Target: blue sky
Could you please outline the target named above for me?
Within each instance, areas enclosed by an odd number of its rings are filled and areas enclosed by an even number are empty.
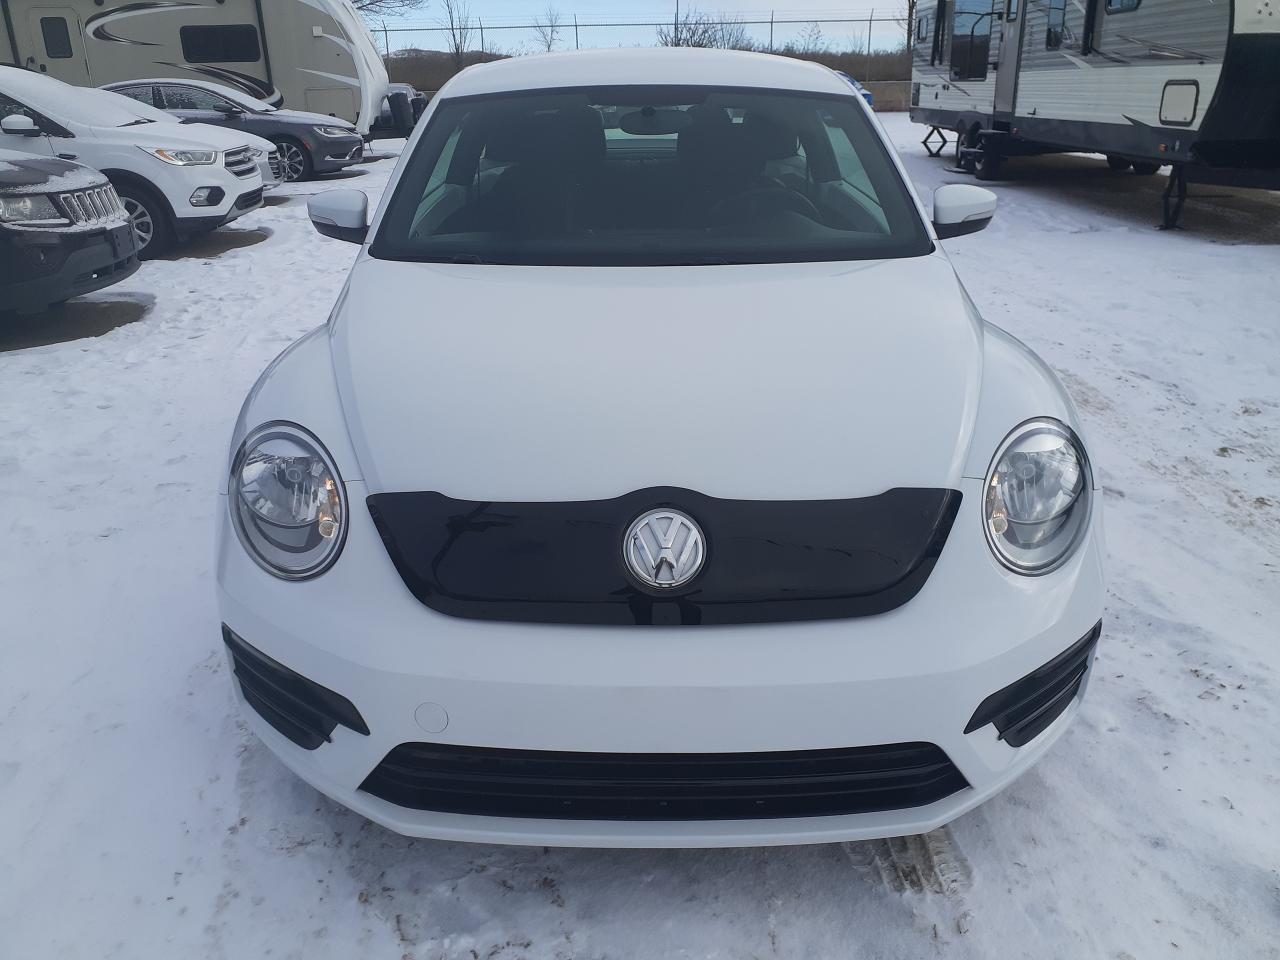
[[[778,20],[799,19],[806,23],[775,25],[774,42],[780,46],[809,29],[809,21],[820,21],[823,40],[835,49],[866,48],[868,24],[830,22],[842,19],[867,18],[873,11],[878,21],[871,36],[873,47],[889,47],[898,42],[904,29],[890,20],[905,5],[899,0],[878,4],[873,0],[858,0],[842,5],[812,0],[728,0],[726,4],[709,3],[693,4],[704,13],[723,13],[747,20],[769,18],[771,10]],[[619,23],[665,19],[674,13],[674,0],[622,0],[616,3],[587,0],[579,5],[568,0],[552,0],[564,22],[561,50],[574,48],[573,17],[575,13],[580,24],[612,24],[608,26],[581,27],[578,32],[580,46],[605,47],[647,45],[654,42],[654,28],[611,26]],[[486,45],[511,53],[534,52],[535,40],[528,29],[506,29],[513,25],[530,23],[546,9],[546,0],[470,0],[471,15],[486,24]],[[408,46],[442,49],[444,45],[442,33],[425,31],[401,32],[404,28],[437,26],[443,5],[441,0],[430,0],[423,9],[400,18],[386,20],[392,49]],[[749,26],[750,34],[762,43],[768,41],[769,25]],[[381,46],[385,37],[375,26],[375,36]],[[689,5],[682,0],[682,9]]]

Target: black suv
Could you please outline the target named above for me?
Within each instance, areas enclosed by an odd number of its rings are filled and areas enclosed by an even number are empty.
[[[0,310],[31,312],[116,283],[134,273],[139,267],[136,236],[117,194],[105,176],[85,166],[59,159],[0,150]]]

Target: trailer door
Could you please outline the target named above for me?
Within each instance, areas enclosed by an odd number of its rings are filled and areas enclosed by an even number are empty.
[[[1022,27],[1025,19],[1022,0],[1006,0],[1002,21],[1002,32],[995,86],[993,111],[996,116],[1013,114],[1022,40]]]
[[[41,5],[28,9],[27,26],[29,41],[25,66],[75,85],[93,85],[83,41],[82,28],[76,9],[65,5]]]

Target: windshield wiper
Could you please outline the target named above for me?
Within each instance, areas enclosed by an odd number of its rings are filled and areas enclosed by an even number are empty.
[[[152,120],[144,118],[139,118],[139,119],[120,125],[122,127],[129,127],[137,125],[146,124],[153,122]]]

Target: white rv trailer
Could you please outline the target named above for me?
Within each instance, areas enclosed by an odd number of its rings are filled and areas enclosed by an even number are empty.
[[[1174,165],[1165,199],[1166,227],[1176,224],[1188,180],[1280,189],[1280,0],[920,0],[914,32],[911,116],[914,121],[957,134],[955,159],[983,179],[996,178],[1004,157],[1069,151],[1105,153],[1112,167],[1150,175],[1166,164]]]
[[[197,77],[234,87],[270,104],[339,117],[353,122],[366,136],[388,93],[388,73],[365,24],[349,0],[21,0],[0,0],[0,61],[35,70],[76,85],[87,86],[159,76]]]

